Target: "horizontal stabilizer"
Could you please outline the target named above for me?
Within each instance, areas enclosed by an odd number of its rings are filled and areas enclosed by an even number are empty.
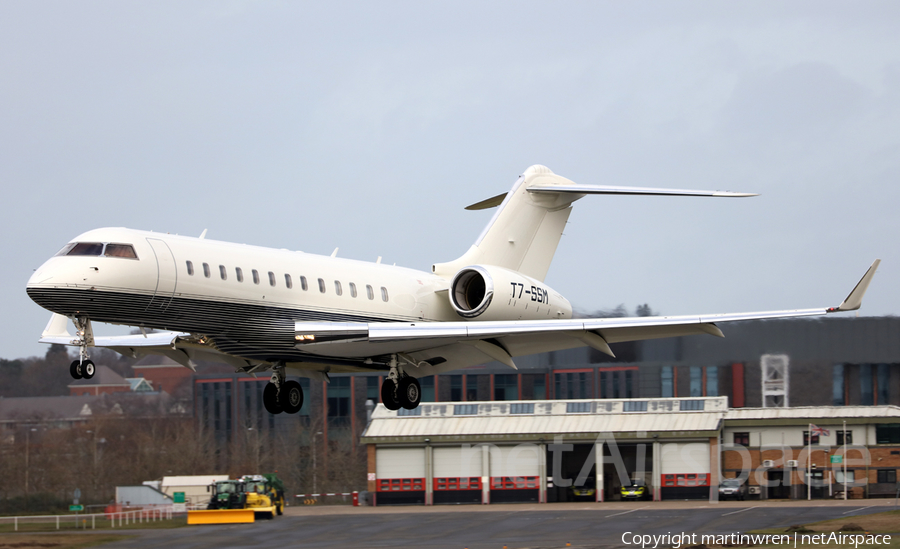
[[[686,196],[709,197],[749,197],[758,196],[758,193],[746,193],[726,191],[715,191],[655,188],[588,185],[533,185],[526,188],[531,193],[561,193],[594,194],[635,195],[660,196]]]

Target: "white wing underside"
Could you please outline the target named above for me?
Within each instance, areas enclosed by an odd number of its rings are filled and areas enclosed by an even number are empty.
[[[717,324],[738,321],[807,317],[857,310],[881,260],[876,260],[844,301],[838,307],[743,313],[677,316],[481,322],[473,321],[396,323],[295,322],[297,348],[309,354],[311,362],[289,362],[287,366],[311,377],[322,376],[324,372],[365,371],[367,367],[340,366],[315,362],[316,358],[360,358],[399,353],[409,367],[407,371],[415,376],[431,375],[497,360],[514,368],[513,357],[585,346],[589,346],[611,355],[609,343],[705,334],[724,337]],[[220,352],[204,342],[202,335],[179,332],[163,332],[144,335],[93,337],[93,346],[108,348],[129,356],[160,354],[193,369],[195,360],[216,360],[244,369],[265,364]],[[78,346],[81,340],[67,331],[67,317],[54,314],[39,341]]]

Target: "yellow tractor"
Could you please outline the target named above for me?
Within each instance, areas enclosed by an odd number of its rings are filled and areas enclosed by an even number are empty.
[[[252,509],[256,515],[270,519],[276,515],[282,515],[284,507],[284,492],[282,482],[273,474],[265,475],[247,475],[242,478],[245,494],[245,509]]]

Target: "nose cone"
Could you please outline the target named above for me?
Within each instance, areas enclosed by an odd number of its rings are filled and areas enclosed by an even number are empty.
[[[47,266],[49,262],[45,262],[32,274],[27,283],[26,288],[36,287],[51,280],[53,277],[52,269]]]

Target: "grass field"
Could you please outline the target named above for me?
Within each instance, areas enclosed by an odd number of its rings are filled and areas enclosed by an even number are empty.
[[[111,542],[123,540],[129,537],[125,535],[104,534],[64,533],[59,534],[18,534],[6,535],[0,534],[0,549],[14,548],[19,549],[43,548],[62,549],[79,549],[98,546]]]

